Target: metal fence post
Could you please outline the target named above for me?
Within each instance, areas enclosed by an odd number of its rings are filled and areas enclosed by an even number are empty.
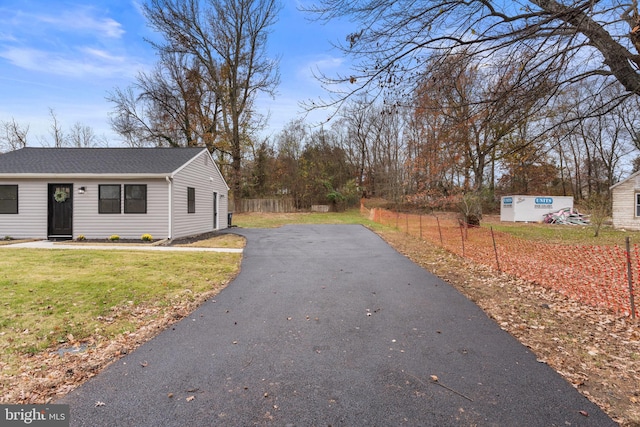
[[[630,244],[630,238],[628,235],[625,240],[626,240],[626,250],[627,272],[628,278],[629,296],[631,315],[632,319],[636,319],[635,308],[633,282],[632,271],[631,267]]]
[[[495,256],[496,260],[497,268],[498,271],[501,271],[499,260],[496,243],[494,233],[492,225],[490,228],[491,232],[491,236],[492,238]]]
[[[409,214],[407,213],[405,213],[405,232],[408,236],[409,234]]]

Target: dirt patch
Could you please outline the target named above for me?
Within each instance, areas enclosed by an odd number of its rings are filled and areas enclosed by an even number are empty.
[[[399,232],[378,232],[386,241],[412,260],[445,280],[477,304],[506,331],[532,350],[541,363],[547,363],[584,395],[599,406],[617,422],[626,427],[640,427],[640,323],[569,300],[559,293],[467,261],[440,249],[428,243]]]

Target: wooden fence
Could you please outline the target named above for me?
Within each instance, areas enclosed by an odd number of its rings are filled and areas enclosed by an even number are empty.
[[[287,198],[278,198],[276,199],[243,199],[241,202],[241,212],[251,212],[274,213],[283,213],[294,212],[296,211],[293,199]]]

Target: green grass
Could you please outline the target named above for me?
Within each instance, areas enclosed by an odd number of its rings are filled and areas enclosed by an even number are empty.
[[[594,237],[594,228],[590,226],[578,226],[535,223],[522,223],[500,222],[496,220],[482,221],[482,226],[487,228],[492,227],[495,231],[507,233],[519,238],[527,240],[557,244],[584,245],[614,245],[625,246],[625,237],[630,236],[632,243],[640,243],[640,232],[635,232],[616,230],[609,226],[603,226],[598,237]],[[361,215],[358,209],[352,209],[345,212],[337,213],[286,213],[274,214],[248,213],[234,214],[233,221],[236,226],[247,228],[270,228],[279,227],[286,224],[363,224],[375,230],[386,228],[371,221]]]
[[[181,244],[175,246],[194,247],[222,248],[233,249],[241,249],[245,247],[245,240],[243,237],[231,234],[227,234],[223,235],[217,236],[204,240],[200,240],[192,243]]]
[[[358,209],[352,209],[344,212],[334,213],[276,213],[272,214],[250,213],[233,214],[233,224],[244,228],[274,228],[289,224],[362,224],[373,227],[380,226],[361,215]]]
[[[616,245],[624,247],[626,236],[631,237],[631,243],[640,243],[640,232],[617,230],[610,226],[601,227],[599,236],[594,238],[594,228],[590,226],[580,226],[537,223],[501,222],[493,218],[482,222],[482,227],[492,227],[496,231],[510,234],[521,239],[555,244],[574,245]],[[282,213],[276,214],[248,213],[234,214],[233,219],[234,225],[246,228],[269,228],[280,227],[286,224],[363,224],[375,230],[392,228],[377,224],[363,216],[358,209],[352,209],[345,212],[315,213]]]
[[[594,228],[590,226],[580,226],[562,225],[538,223],[502,223],[486,222],[481,225],[484,227],[493,227],[494,231],[504,232],[526,240],[558,244],[593,245],[614,245],[625,246],[625,237],[629,236],[631,239],[631,243],[640,243],[640,232],[623,231],[614,229],[610,226],[603,226],[600,230],[598,237],[594,237]]]
[[[131,318],[128,314],[137,308],[169,306],[176,302],[194,299],[196,295],[208,292],[229,281],[238,272],[241,255],[205,252],[159,252],[19,249],[1,248],[0,253],[0,352],[5,362],[18,355],[38,352],[70,340],[81,341],[94,334],[108,339],[131,328]]]

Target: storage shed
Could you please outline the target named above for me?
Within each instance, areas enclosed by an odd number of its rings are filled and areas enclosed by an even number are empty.
[[[614,228],[623,228],[629,230],[640,230],[640,172],[636,172],[624,180],[610,187],[612,198],[612,220]]]
[[[73,239],[80,235],[88,239],[105,239],[114,234],[124,239],[140,239],[143,234],[151,234],[154,239],[170,239],[200,234],[227,227],[228,195],[229,188],[208,150],[204,148],[186,148],[25,148],[0,155],[0,235],[15,238],[38,238],[56,240]]]
[[[542,196],[520,195],[506,196],[501,198],[500,220],[510,222],[542,222],[545,214],[557,211],[564,208],[573,208],[573,197],[561,196]]]

